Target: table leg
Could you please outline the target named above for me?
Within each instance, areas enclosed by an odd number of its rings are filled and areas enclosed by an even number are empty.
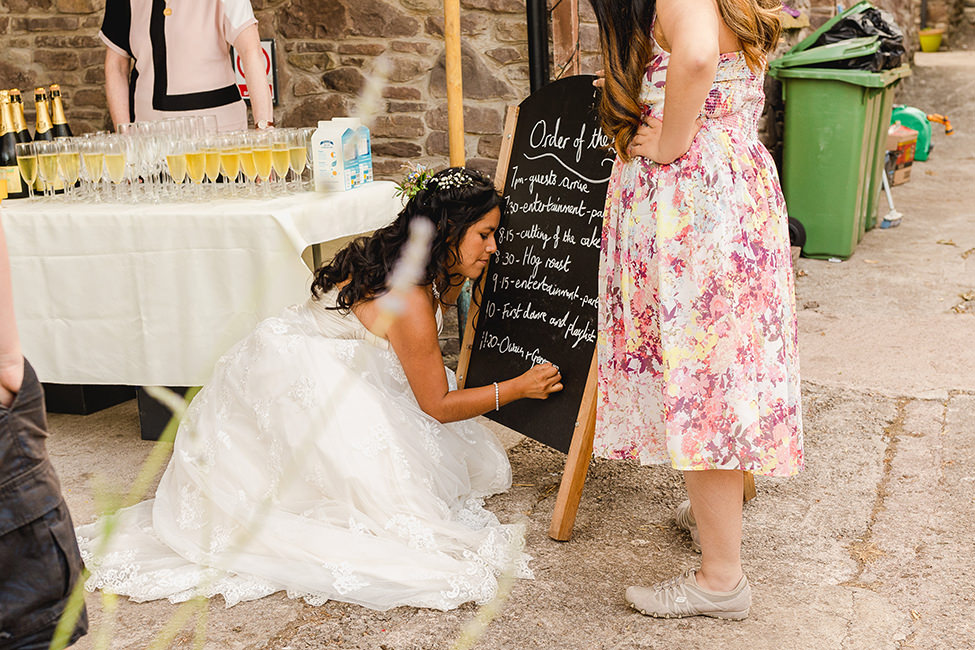
[[[155,441],[159,439],[172,417],[171,411],[164,405],[149,395],[145,388],[139,387],[137,391],[138,407],[141,439]],[[184,397],[192,387],[167,387],[172,391]]]
[[[46,410],[50,413],[57,413],[87,415],[118,404],[136,397],[136,391],[134,386],[113,385],[86,385],[51,383],[43,383],[45,398]]]

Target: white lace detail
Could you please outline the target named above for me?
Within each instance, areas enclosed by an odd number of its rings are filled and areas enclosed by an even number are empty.
[[[462,509],[458,511],[457,516],[458,521],[473,530],[478,530],[490,525],[497,525],[499,520],[490,512],[484,509],[484,500],[481,498],[470,498],[464,504]]]
[[[226,451],[232,449],[232,444],[230,436],[227,431],[222,428],[217,430],[217,438]]]
[[[347,364],[351,363],[353,361],[358,343],[354,341],[337,341],[334,347],[333,352],[337,359]]]
[[[355,448],[370,456],[374,456],[385,450],[389,447],[389,442],[392,436],[392,431],[387,425],[377,425],[368,430],[364,430],[362,435],[354,440],[352,444]]]
[[[438,463],[442,460],[444,453],[440,445],[439,427],[435,426],[432,421],[424,421],[421,425],[419,431],[421,440],[424,448],[434,462]]]
[[[215,525],[211,531],[208,550],[211,555],[218,555],[229,550],[231,545],[236,528],[219,525]]]
[[[257,421],[257,426],[260,432],[267,433],[271,426],[271,399],[260,399],[255,401],[253,406]]]
[[[263,500],[273,503],[278,503],[278,494],[280,483],[284,473],[283,460],[284,450],[281,438],[275,437],[270,442],[267,459],[267,486],[262,496]]]
[[[289,328],[281,319],[275,318],[269,318],[264,321],[266,329],[272,333],[280,335],[288,332]]]
[[[410,515],[395,515],[384,526],[385,530],[392,532],[404,539],[408,540],[408,546],[415,550],[432,550],[436,548],[436,542],[432,529],[422,523],[417,517]]]
[[[388,363],[388,377],[394,382],[400,385],[400,387],[408,386],[408,380],[400,362],[394,351],[390,350],[383,350],[382,355]]]
[[[204,518],[203,501],[203,496],[197,488],[189,484],[182,484],[178,489],[179,498],[177,508],[177,517],[176,522],[180,529],[185,530],[200,530],[207,524]]]
[[[316,383],[309,377],[303,377],[293,383],[289,392],[289,397],[296,402],[303,408],[313,408],[317,403]]]
[[[355,575],[351,566],[347,561],[340,564],[325,563],[323,566],[332,573],[334,579],[333,586],[336,592],[340,595],[345,595],[370,585],[367,581]]]
[[[359,522],[353,517],[350,517],[348,523],[348,527],[351,532],[357,535],[361,535],[363,536],[372,534],[366,525]]]

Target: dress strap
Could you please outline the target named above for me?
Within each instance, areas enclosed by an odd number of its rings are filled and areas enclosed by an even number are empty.
[[[436,287],[435,283],[431,283],[431,287],[432,293],[436,301],[437,301],[435,315],[438,334],[442,333],[443,323],[443,318],[441,298],[441,294]]]

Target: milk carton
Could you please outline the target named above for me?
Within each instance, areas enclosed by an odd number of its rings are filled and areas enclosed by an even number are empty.
[[[341,137],[343,157],[343,164],[345,175],[345,182],[344,189],[351,189],[359,185],[360,181],[357,160],[357,143],[358,135],[356,129],[345,126]],[[339,130],[343,129],[343,125],[339,123]]]
[[[371,181],[373,177],[370,130],[366,126],[362,124],[360,118],[350,117],[338,117],[331,120],[333,123],[344,124],[350,128],[354,129],[356,134],[356,162],[358,169],[358,174],[357,179],[360,184]]]
[[[333,121],[319,121],[317,130],[312,134],[313,142],[313,171],[316,191],[339,191],[351,189],[358,184],[358,164],[356,156],[356,131],[345,124]]]
[[[359,171],[359,180],[362,184],[373,180],[373,166],[371,152],[371,142],[370,131],[368,127],[364,125],[360,125],[357,129],[357,159]]]

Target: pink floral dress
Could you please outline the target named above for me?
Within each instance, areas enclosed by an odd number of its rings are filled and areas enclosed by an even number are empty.
[[[716,76],[702,112],[703,124],[689,151],[671,165],[660,165],[646,159],[617,160],[610,179],[603,228],[599,276],[598,401],[594,453],[602,457],[639,460],[643,464],[669,463],[678,470],[741,469],[772,476],[790,476],[802,468],[803,456],[796,314],[786,208],[772,158],[757,138],[757,122],[764,104],[763,76],[752,73],[741,52],[721,54]],[[650,62],[640,91],[645,113],[662,120],[669,53],[659,50]]]

